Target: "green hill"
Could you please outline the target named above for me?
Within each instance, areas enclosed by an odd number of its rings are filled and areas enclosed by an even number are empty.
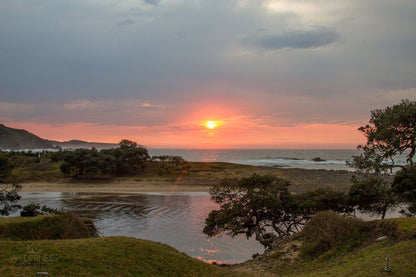
[[[0,123],[0,149],[5,150],[11,150],[34,149],[53,149],[55,148],[50,141],[41,138],[27,131],[22,129],[18,129],[7,127]]]
[[[115,143],[106,143],[94,142],[90,142],[79,140],[71,140],[69,141],[60,142],[56,141],[51,141],[53,145],[61,147],[63,149],[67,149],[71,148],[74,149],[85,148],[89,149],[93,147],[97,149],[117,148],[119,145]]]
[[[74,149],[79,148],[90,148],[94,147],[98,149],[113,148],[117,147],[119,144],[111,143],[90,142],[79,140],[73,140],[61,142],[51,140],[43,139],[38,136],[27,131],[22,129],[17,129],[8,127],[0,123],[0,150],[14,150],[37,149],[66,149],[70,148]]]
[[[346,276],[415,276],[416,270],[416,239],[416,218],[390,219],[378,222],[396,222],[396,224],[383,224],[377,226],[397,226],[396,235],[386,240],[378,242],[374,240],[368,241],[361,245],[345,248],[346,244],[351,244],[350,239],[340,244],[338,248],[329,250],[326,254],[304,259],[296,255],[302,247],[299,243],[299,236],[295,235],[294,240],[290,241],[282,251],[268,253],[242,264],[221,268],[192,258],[165,244],[128,237],[111,237],[72,239],[61,239],[45,240],[45,236],[32,235],[34,233],[50,235],[52,230],[58,230],[65,231],[66,238],[77,238],[79,233],[77,228],[68,233],[68,224],[61,224],[63,216],[48,216],[35,218],[0,218],[0,227],[8,227],[0,230],[3,234],[0,238],[0,276],[35,276],[37,272],[48,272],[50,276]],[[31,226],[31,232],[22,233],[20,237],[8,234],[7,229],[15,229],[20,226],[24,229]],[[384,271],[386,255],[390,256],[391,272]],[[51,224],[45,224],[45,220],[50,220],[56,223],[54,228]],[[20,240],[29,237],[33,240]]]
[[[349,277],[354,276],[416,276],[416,218],[398,218],[367,222],[361,222],[352,218],[346,218],[338,224],[331,221],[319,221],[319,224],[310,226],[306,225],[303,232],[295,235],[277,251],[272,251],[241,264],[232,266],[233,270],[240,273],[254,273],[258,276],[341,276]],[[387,255],[389,256],[390,272],[385,271]],[[383,234],[387,237],[383,240],[376,240]],[[354,229],[361,229],[362,233],[354,232]],[[305,235],[309,237],[305,241]]]
[[[192,258],[165,244],[128,237],[117,237],[95,238],[95,229],[91,229],[91,222],[87,219],[79,218],[70,212],[62,215],[29,217],[0,218],[0,276],[35,276],[37,272],[48,272],[50,276],[233,276],[231,270],[217,267]]]
[[[165,244],[126,237],[105,237],[101,238],[67,240],[5,241],[0,241],[0,276],[35,276],[36,272],[45,271],[51,276],[236,276],[228,269],[223,269],[192,258]]]

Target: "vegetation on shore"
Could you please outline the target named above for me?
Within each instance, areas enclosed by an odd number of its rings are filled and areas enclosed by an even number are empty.
[[[354,174],[353,172],[328,170],[314,170],[291,168],[276,168],[246,165],[223,162],[186,162],[182,167],[170,167],[166,169],[159,168],[156,164],[146,167],[136,174],[120,174],[93,176],[86,176],[75,179],[64,175],[59,168],[63,161],[54,161],[52,158],[53,153],[46,153],[39,155],[27,153],[20,153],[13,157],[9,157],[10,161],[14,163],[9,176],[3,180],[10,183],[17,179],[21,184],[32,182],[86,183],[109,182],[125,181],[130,182],[154,181],[167,182],[175,182],[179,180],[181,184],[188,185],[192,185],[196,184],[201,185],[211,186],[219,182],[222,178],[229,177],[247,177],[254,173],[261,174],[271,174],[287,180],[291,181],[292,185],[290,189],[294,192],[303,192],[312,188],[325,187],[330,187],[337,190],[347,190],[352,184],[351,179]],[[12,154],[2,153],[5,155],[12,156]]]
[[[321,188],[297,194],[289,192],[290,182],[286,180],[270,175],[262,175],[254,174],[244,178],[226,178],[210,189],[211,199],[219,205],[219,209],[211,211],[206,220],[203,232],[210,236],[220,235],[225,233],[232,236],[243,234],[248,238],[254,236],[265,248],[272,249],[284,238],[294,233],[298,233],[315,212],[326,210],[332,210],[344,213],[352,212],[354,205],[350,201],[347,193],[337,191],[327,188]]]
[[[242,264],[231,266],[233,270],[237,272],[253,273],[259,276],[413,276],[416,272],[416,223],[416,218],[407,218],[380,220],[365,222],[349,217],[345,217],[329,212],[323,212],[315,216],[305,227],[304,231],[287,239],[280,247],[268,252]],[[387,254],[389,258],[391,272],[385,271]],[[377,238],[385,237],[377,242]]]
[[[89,238],[98,236],[98,232],[93,223],[90,219],[80,218],[71,212],[67,212],[60,215],[48,215],[32,217],[0,218],[0,240],[49,240],[68,239]]]
[[[384,218],[385,214],[390,208],[400,205],[405,206],[400,212],[407,216],[416,215],[416,165],[414,159],[416,152],[416,101],[403,100],[398,104],[382,109],[373,110],[368,124],[359,128],[359,129],[365,136],[368,142],[364,145],[359,145],[357,148],[361,150],[361,154],[353,157],[349,164],[362,174],[353,179],[353,184],[350,191],[359,206],[360,211],[379,214]],[[405,164],[400,163],[396,160],[399,155],[403,155],[407,158]],[[386,174],[394,174],[394,180],[388,181],[382,176]],[[395,169],[399,171],[394,172]]]
[[[242,264],[224,267],[207,264],[192,258],[165,244],[126,237],[113,237],[76,239],[70,236],[66,239],[52,240],[28,240],[27,232],[15,242],[10,238],[0,237],[0,276],[33,275],[40,271],[46,271],[51,276],[410,276],[416,272],[414,261],[416,257],[416,218],[391,219],[366,222],[331,214],[317,215],[305,228],[307,231],[289,238],[281,247]],[[0,218],[0,227],[12,224],[24,225],[30,223],[39,228],[43,228],[38,223],[48,218],[58,223],[58,216],[43,216],[31,218]],[[390,255],[391,272],[387,274],[384,270],[387,255]],[[378,242],[374,239],[381,235],[387,235],[388,239]],[[354,237],[351,231],[359,229],[363,232]],[[55,224],[57,228],[66,229],[67,225]],[[322,225],[321,220],[330,220],[331,224]]]

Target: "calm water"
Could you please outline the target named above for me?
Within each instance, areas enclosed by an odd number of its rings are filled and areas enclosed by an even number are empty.
[[[161,242],[168,244],[180,251],[207,262],[237,263],[250,259],[253,253],[263,253],[263,247],[253,239],[248,240],[244,237],[231,238],[227,236],[209,238],[202,233],[205,219],[210,211],[217,208],[216,204],[211,201],[208,193],[164,194],[122,194],[118,195],[75,193],[22,193],[21,205],[25,205],[32,202],[36,202],[53,207],[76,211],[80,215],[87,216],[92,219],[103,236],[127,236]]]
[[[292,168],[321,169],[346,170],[352,170],[347,166],[345,161],[350,159],[354,155],[359,153],[355,150],[308,150],[268,149],[149,149],[150,155],[178,155],[189,161],[222,162],[228,162],[252,165],[261,166]],[[311,160],[318,157],[326,161],[316,162]]]
[[[243,236],[232,238],[226,235],[212,238],[205,236],[202,232],[204,221],[210,211],[217,208],[216,204],[211,201],[208,193],[144,194],[102,194],[80,193],[21,193],[22,197],[20,204],[24,205],[35,202],[57,208],[63,208],[67,210],[72,210],[83,216],[87,216],[94,221],[102,236],[128,236],[165,243],[195,258],[208,262],[231,263],[238,263],[251,259],[253,253],[263,253],[263,247],[253,239],[248,240]],[[392,211],[386,217],[401,217],[397,211]],[[373,216],[358,214],[358,216],[366,220],[375,219]],[[17,216],[16,212],[11,216]]]

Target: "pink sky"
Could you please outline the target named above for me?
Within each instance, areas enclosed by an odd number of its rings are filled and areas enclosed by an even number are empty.
[[[235,119],[229,122],[220,122],[218,126],[212,130],[206,128],[203,124],[205,120],[196,121],[177,126],[166,126],[144,127],[109,125],[101,125],[85,123],[50,124],[42,124],[14,122],[7,125],[11,127],[25,129],[43,138],[61,141],[73,139],[101,142],[118,142],[122,139],[129,139],[151,148],[263,148],[334,149],[351,149],[364,142],[363,136],[357,130],[357,126],[337,124],[307,124],[285,127],[279,126],[273,127],[253,124],[242,119]]]
[[[326,116],[317,112],[324,104],[305,100],[292,103],[290,98],[277,100],[257,97],[242,101],[241,99],[221,99],[213,100],[201,98],[192,101],[166,102],[162,101],[151,103],[135,99],[125,100],[81,100],[58,103],[49,102],[24,104],[0,102],[0,109],[6,110],[8,117],[0,117],[0,121],[9,127],[24,129],[46,139],[64,141],[75,139],[88,141],[117,143],[122,139],[129,139],[151,148],[260,148],[335,149],[354,149],[359,144],[364,143],[364,136],[357,130],[365,121],[348,122],[345,115],[349,113],[338,109],[338,116]],[[209,120],[217,121],[217,126],[211,130],[204,125]],[[200,91],[198,95],[210,95]],[[20,117],[24,120],[12,120]]]

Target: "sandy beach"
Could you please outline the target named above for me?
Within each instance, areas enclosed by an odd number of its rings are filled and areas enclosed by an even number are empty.
[[[158,181],[141,181],[137,182],[131,181],[112,181],[114,182],[92,183],[73,183],[43,182],[34,182],[21,184],[22,186],[21,192],[86,192],[109,193],[129,193],[152,192],[208,192],[210,186],[204,185],[192,185],[176,184],[176,182]]]
[[[88,192],[119,193],[160,192],[207,192],[211,186],[219,182],[221,178],[228,177],[245,177],[254,173],[263,174],[272,174],[288,180],[292,183],[290,190],[297,193],[320,187],[330,187],[341,190],[347,190],[350,184],[353,173],[345,171],[312,170],[302,169],[284,169],[257,167],[246,167],[239,165],[228,164],[231,166],[243,167],[241,170],[222,169],[217,172],[209,169],[205,172],[201,172],[192,176],[174,175],[167,177],[125,177],[102,180],[79,180],[67,178],[58,178],[55,180],[37,180],[22,182],[22,192]]]

